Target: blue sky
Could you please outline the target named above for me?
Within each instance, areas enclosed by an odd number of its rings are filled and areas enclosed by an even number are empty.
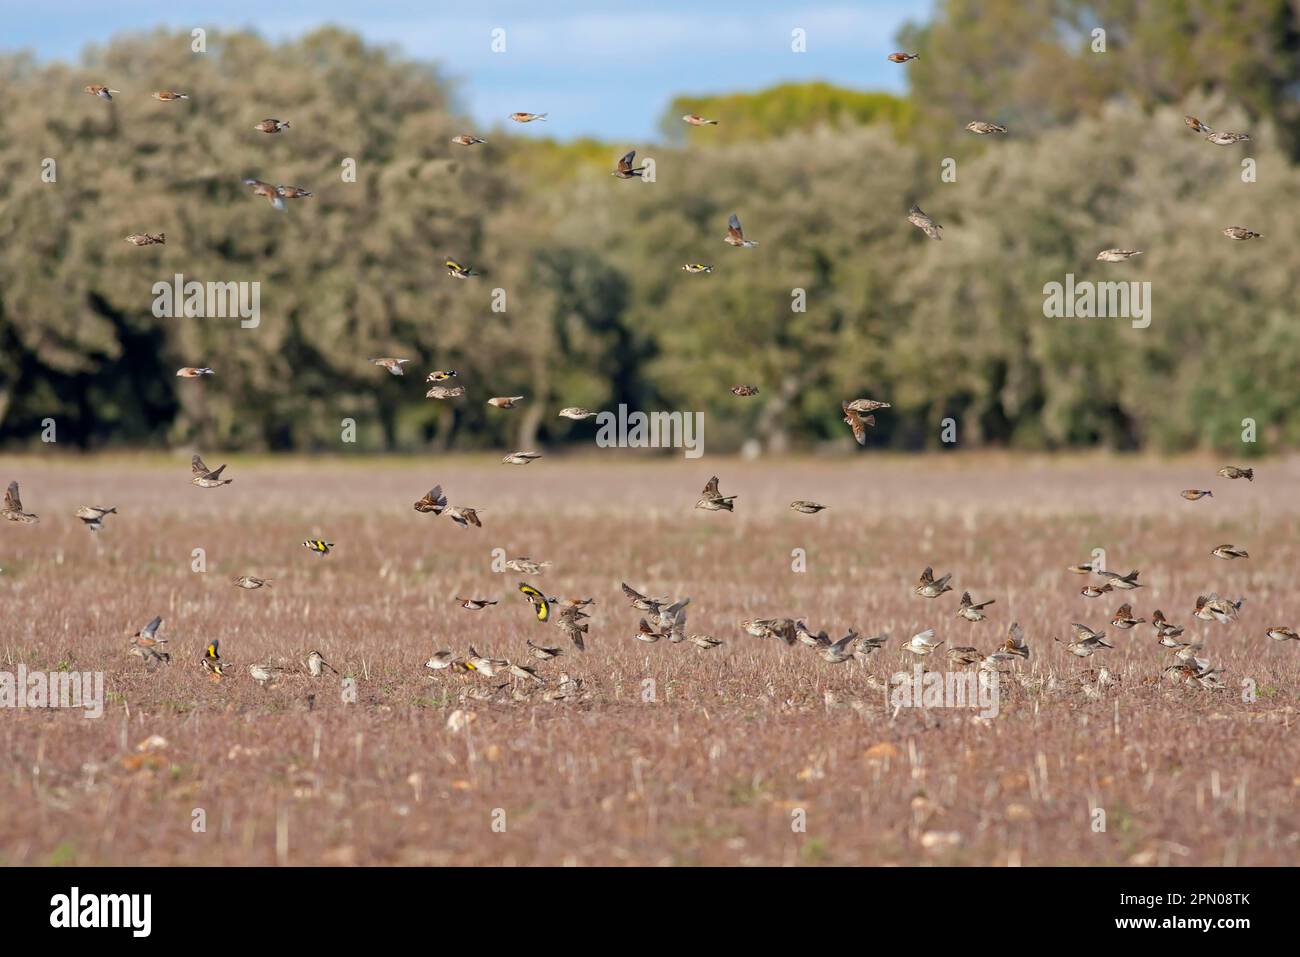
[[[326,23],[349,27],[375,43],[396,44],[409,56],[434,61],[459,82],[460,104],[485,129],[515,110],[550,113],[550,121],[520,129],[565,138],[584,135],[635,142],[656,139],[659,117],[673,94],[751,91],[779,82],[821,79],[855,88],[903,92],[905,68],[887,62],[897,29],[908,20],[925,21],[932,7],[932,0],[809,0],[803,3],[757,0],[745,3],[704,3],[681,0],[614,4],[577,0],[548,4],[519,0],[363,3],[352,0],[316,0],[310,3],[227,0],[161,2],[154,0],[62,0],[46,5],[1,0],[4,25],[0,50],[29,49],[42,59],[75,59],[85,44],[103,41],[115,33],[163,26],[188,30],[196,26],[251,27],[271,39],[289,38]],[[807,53],[791,52],[791,31],[798,26],[807,32]],[[505,29],[506,53],[494,54],[490,47],[493,28]]]

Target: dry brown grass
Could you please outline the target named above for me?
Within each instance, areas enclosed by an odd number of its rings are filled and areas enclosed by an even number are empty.
[[[11,864],[424,864],[1073,863],[1276,864],[1295,862],[1300,821],[1296,710],[1300,644],[1268,641],[1266,626],[1300,623],[1300,464],[1264,463],[1254,485],[1217,478],[1217,462],[929,457],[763,462],[629,459],[609,456],[509,467],[483,460],[233,461],[233,486],[208,492],[189,487],[187,459],[0,459],[0,479],[18,478],[39,527],[0,526],[0,668],[104,670],[110,701],[99,721],[66,711],[0,711],[0,862]],[[808,650],[754,640],[735,626],[742,616],[805,616],[814,629],[893,633],[871,670],[886,677],[902,662],[898,644],[932,624],[950,644],[996,645],[1013,619],[1025,625],[1034,654],[1026,672],[1067,678],[1084,667],[1050,640],[1075,620],[1106,628],[1119,647],[1100,658],[1124,683],[1101,700],[1004,684],[1000,715],[986,722],[963,710],[890,710],[855,664],[829,665]],[[514,588],[519,574],[491,572],[492,548],[556,563],[536,582],[549,592],[597,597],[588,651],[542,666],[552,685],[561,666],[588,683],[585,701],[459,701],[465,682],[424,674],[423,661],[439,647],[524,658],[526,638],[566,644],[557,629],[536,624]],[[1159,606],[1227,670],[1227,690],[1212,693],[1143,683],[1170,660],[1145,625],[1124,634],[1107,625],[1121,598],[1085,599],[1064,566],[1087,560],[1094,545],[1107,547],[1110,568],[1141,568],[1145,588],[1126,594],[1142,617]],[[716,651],[633,641],[638,614],[619,595],[620,580],[656,594],[692,597],[690,627],[726,640]],[[124,636],[160,613],[175,662],[154,674],[123,653]],[[410,507],[436,480],[455,503],[481,506],[484,529],[466,531]],[[1203,625],[1189,616],[1196,594],[1209,590],[1249,598],[1237,625]],[[312,647],[358,682],[358,703],[343,703],[336,681],[308,679],[301,662]],[[954,572],[957,591],[929,602],[910,593],[923,565]],[[974,626],[953,617],[961,589],[996,599],[990,621]],[[693,511],[700,487],[716,470],[737,514]],[[219,637],[231,677],[214,686],[196,665],[204,640]],[[82,502],[120,506],[96,542],[70,514]],[[276,687],[257,687],[245,666],[280,657],[299,670]],[[459,609],[454,594],[499,597],[502,604],[479,613]],[[1228,564],[1208,555],[1221,542],[1247,546],[1252,558]],[[246,593],[230,584],[241,573],[275,578],[272,589]],[[339,546],[320,560],[298,543],[321,534]],[[817,517],[787,511],[795,497],[832,505]],[[1177,496],[1183,487],[1215,488],[1216,499],[1189,504]],[[791,572],[793,548],[807,549],[808,572]],[[447,728],[455,709],[475,716],[462,732]],[[135,747],[154,734],[167,746],[142,757]],[[208,572],[190,571],[193,548],[206,549]],[[1106,832],[1091,830],[1091,806],[1106,809]],[[207,833],[191,831],[192,809],[206,809]],[[1241,679],[1257,681],[1258,700],[1242,701]],[[807,811],[807,833],[791,831],[795,809]],[[506,831],[493,832],[493,809],[505,810]],[[656,701],[642,701],[643,680],[655,680]]]

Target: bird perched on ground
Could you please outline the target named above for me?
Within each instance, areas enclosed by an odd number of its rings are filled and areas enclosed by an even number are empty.
[[[914,589],[917,595],[927,598],[935,598],[952,589],[948,583],[952,576],[948,574],[937,580],[934,577],[932,568],[928,565],[922,572]]]
[[[1211,554],[1215,557],[1225,560],[1230,560],[1250,557],[1247,550],[1230,544],[1224,544],[1218,546],[1213,549]]]
[[[1217,475],[1233,480],[1245,478],[1248,482],[1253,482],[1253,468],[1241,468],[1233,466],[1226,466],[1219,469]]]
[[[203,657],[201,659],[201,664],[214,680],[221,678],[224,674],[223,668],[219,652],[219,639],[214,639],[206,645]]]
[[[1097,261],[1112,263],[1124,262],[1132,258],[1143,254],[1143,250],[1115,248],[1111,248],[1099,252],[1096,257]]]
[[[403,365],[412,361],[404,358],[384,357],[372,358],[368,361],[387,370],[391,375],[398,376],[403,376],[404,372]]]
[[[546,568],[554,564],[550,561],[539,562],[523,556],[509,560],[504,563],[504,567],[520,573],[532,575],[542,574]]]
[[[710,265],[694,263],[683,264],[681,269],[689,274],[698,274],[711,273],[714,268]]]
[[[1213,492],[1209,490],[1187,489],[1180,493],[1183,498],[1190,501],[1195,501],[1207,497],[1213,497]]]
[[[321,677],[324,669],[327,669],[336,675],[340,674],[337,670],[325,660],[319,651],[314,650],[309,653],[306,661],[309,673],[313,677]]]
[[[455,386],[451,387],[439,385],[433,385],[426,393],[426,398],[436,399],[440,400],[459,397],[464,395],[465,391],[464,387],[460,386]]]
[[[146,246],[158,244],[166,244],[165,233],[154,234],[144,233],[127,235],[124,240],[136,246]]]
[[[1005,134],[1008,132],[1007,127],[991,123],[980,121],[973,121],[964,128],[979,135],[998,134]]]
[[[931,628],[916,634],[900,647],[903,650],[919,656],[928,656],[942,644],[944,640],[934,641],[935,630]]]
[[[734,501],[737,496],[722,496],[718,489],[719,480],[718,476],[712,476],[702,491],[703,498],[698,499],[695,508],[713,511],[725,510],[730,512],[734,510]]]
[[[512,409],[516,407],[519,402],[523,401],[524,396],[508,396],[494,397],[487,400],[487,404],[504,409]]]
[[[1212,132],[1206,136],[1207,141],[1213,144],[1223,146],[1232,145],[1239,142],[1248,141],[1252,139],[1249,134],[1223,131],[1224,132]]]
[[[453,259],[449,258],[445,260],[445,266],[450,276],[460,279],[466,279],[479,276],[478,272],[471,268],[460,264]]]
[[[447,648],[436,652],[426,661],[425,667],[433,671],[438,671],[447,669],[451,667],[453,662],[453,652]]]
[[[537,114],[526,112],[514,112],[508,117],[515,122],[523,123],[527,123],[535,121],[545,121],[549,114],[545,113],[541,114]]]
[[[750,397],[759,394],[759,388],[755,386],[740,384],[732,387],[730,391],[735,395],[739,397]]]
[[[579,421],[594,417],[596,413],[581,407],[566,407],[558,413],[559,417],[564,417],[575,421]]]
[[[526,465],[537,459],[541,458],[543,454],[533,451],[515,451],[503,457],[502,464],[521,465]]]
[[[829,507],[815,502],[803,500],[797,500],[790,503],[790,508],[798,512],[806,514],[815,514]]]
[[[755,241],[746,239],[743,234],[743,230],[737,215],[734,213],[729,216],[728,232],[724,240],[728,244],[740,248],[747,248],[754,247],[759,244]]]
[[[483,144],[487,142],[485,139],[469,134],[460,134],[451,139],[452,143],[463,146],[471,146]]]
[[[706,119],[696,114],[687,114],[682,116],[682,120],[689,125],[695,126],[718,125],[718,121]]]
[[[1269,638],[1279,641],[1296,640],[1300,640],[1300,634],[1297,634],[1296,630],[1288,627],[1280,626],[1273,626],[1268,629],[1266,633]]]
[[[227,464],[222,465],[215,469],[209,469],[198,454],[192,456],[192,476],[191,483],[197,487],[204,488],[214,488],[233,483],[233,479],[223,479],[221,475]]]
[[[1131,629],[1137,625],[1146,621],[1146,618],[1134,618],[1131,606],[1128,602],[1118,608],[1111,622],[1113,626],[1122,630],[1127,630]]]
[[[1224,235],[1233,240],[1242,241],[1261,238],[1262,234],[1244,227],[1234,225],[1224,228],[1222,231]]]
[[[96,96],[102,99],[111,101],[114,95],[121,92],[102,85],[87,85],[84,89],[85,93]]]
[[[936,240],[942,240],[940,233],[943,227],[935,222],[926,214],[922,211],[919,205],[914,204],[909,208],[907,220],[912,224],[923,231],[930,238]]]
[[[236,586],[246,590],[253,590],[265,587],[269,587],[272,583],[272,579],[265,579],[247,575],[243,575],[232,580]]]
[[[248,666],[249,675],[261,686],[276,682],[283,676],[285,669],[279,666],[268,663],[255,663]]]
[[[1204,134],[1209,134],[1214,132],[1214,130],[1194,116],[1186,115],[1184,119],[1185,124],[1191,129],[1196,132]]]
[[[213,375],[214,373],[213,369],[208,367],[183,367],[176,372],[176,377],[192,378],[196,378]]]
[[[636,150],[631,150],[618,160],[615,171],[611,175],[621,179],[625,179],[640,178],[644,172],[645,167],[633,167]]]
[[[843,415],[843,420],[850,428],[855,439],[859,445],[865,445],[867,427],[875,425],[876,420],[874,415],[863,416],[860,412],[852,407],[852,403],[846,400],[842,400],[841,408]]]
[[[102,530],[104,518],[108,515],[117,513],[116,507],[108,507],[83,505],[78,508],[75,514],[93,533]]]
[[[243,184],[252,187],[253,195],[264,197],[278,211],[284,211],[286,207],[284,199],[275,185],[256,179],[244,179]]]
[[[275,134],[291,127],[290,121],[283,121],[272,118],[268,118],[255,125],[254,130],[269,134]]]
[[[913,53],[895,52],[888,55],[888,59],[892,62],[900,64],[919,58],[919,54]]]
[[[320,539],[308,540],[301,543],[305,547],[322,557],[327,556],[335,546],[334,543],[330,543]]]
[[[970,594],[967,590],[961,596],[959,609],[957,616],[974,623],[984,620],[988,617],[980,610],[996,602],[995,598],[977,603],[973,602]]]

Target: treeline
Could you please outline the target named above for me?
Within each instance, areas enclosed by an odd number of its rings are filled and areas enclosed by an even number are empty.
[[[118,38],[74,67],[12,57],[0,63],[9,105],[0,118],[0,440],[10,447],[38,443],[43,419],[56,419],[60,441],[92,447],[202,442],[207,448],[334,449],[349,418],[362,448],[500,448],[591,439],[596,426],[557,418],[559,407],[705,410],[710,451],[756,439],[772,450],[852,442],[837,410],[843,397],[888,399],[870,446],[938,447],[942,419],[955,419],[960,446],[1241,449],[1242,420],[1255,421],[1260,452],[1295,444],[1300,337],[1295,320],[1297,221],[1291,210],[1300,175],[1289,154],[1291,121],[1260,92],[1182,89],[1183,98],[1098,95],[1098,102],[1019,128],[1005,112],[987,109],[958,75],[922,73],[969,5],[950,1],[917,36],[913,94],[903,105],[820,89],[802,95],[808,110],[762,108],[785,119],[746,138],[696,128],[668,144],[551,144],[478,129],[454,112],[451,88],[438,73],[330,28],[278,46],[249,34],[209,35],[207,54],[193,55],[188,33]],[[1075,280],[1150,282],[1151,323],[1044,317],[1044,285]],[[153,285],[184,279],[260,284],[260,324],[245,329],[238,319],[155,317]],[[249,177],[306,187],[314,194],[279,214],[240,181]],[[1254,137],[1247,145],[1215,147],[1183,126],[1183,112]],[[654,162],[655,182],[620,181],[607,174],[630,147]],[[426,400],[425,372],[456,368],[465,397]],[[1013,132],[990,143],[960,131],[972,118],[1007,122]],[[945,229],[934,243],[905,220],[916,201]],[[721,241],[734,211],[759,247],[735,250]],[[1096,252],[1117,245],[1146,251],[1128,264],[1095,263]],[[365,361],[377,355],[413,359],[401,379]],[[475,267],[480,278],[453,280],[441,266],[448,255]],[[1234,223],[1261,231],[1263,240],[1233,243],[1219,231]],[[744,99],[688,102],[742,119]],[[264,117],[290,118],[292,129],[272,137],[251,130]],[[508,414],[485,405],[487,396],[524,394],[527,401]],[[123,236],[165,231],[166,245],[134,247]],[[124,91],[109,103],[79,92],[90,82]],[[486,136],[488,145],[464,149],[448,141],[462,131]],[[160,103],[148,95],[163,88],[192,93],[191,101]],[[212,378],[176,378],[180,366],[214,367]],[[738,382],[761,387],[751,400],[729,394]],[[988,56],[1005,55],[991,30],[983,42]],[[686,275],[686,262],[712,264],[710,274]]]

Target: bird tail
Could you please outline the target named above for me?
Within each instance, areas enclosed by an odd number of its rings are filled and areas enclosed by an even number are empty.
[[[536,120],[546,121],[549,114],[544,113],[536,116]]]

